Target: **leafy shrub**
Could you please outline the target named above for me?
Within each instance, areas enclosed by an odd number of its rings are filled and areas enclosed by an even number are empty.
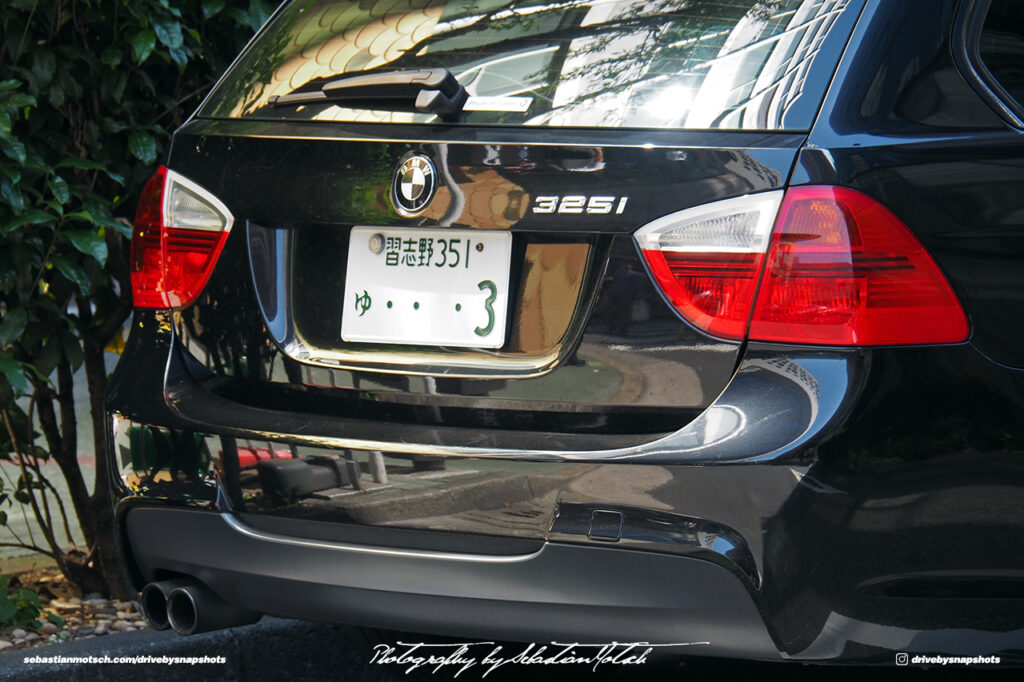
[[[9,452],[21,471],[14,498],[3,495],[0,504],[26,504],[43,528],[44,539],[17,537],[5,544],[34,549],[54,557],[65,575],[88,591],[127,593],[114,547],[104,434],[103,397],[107,383],[102,351],[119,333],[131,310],[128,242],[136,198],[168,143],[171,134],[272,9],[265,0],[211,0],[172,3],[167,0],[4,0],[0,5],[0,171],[0,454]],[[88,385],[98,475],[90,495],[77,460],[78,443],[73,404],[73,373],[83,364]],[[70,490],[70,510],[58,499],[38,464],[49,457],[57,462]],[[77,515],[88,547],[76,548],[67,529],[69,512]],[[27,415],[17,397],[30,397]]]
[[[9,586],[9,578],[5,576],[0,576],[0,628],[13,626],[39,628],[42,624],[41,617],[58,626],[64,626],[65,622],[63,618],[49,611],[44,611],[38,596],[30,590],[22,588],[12,590]]]

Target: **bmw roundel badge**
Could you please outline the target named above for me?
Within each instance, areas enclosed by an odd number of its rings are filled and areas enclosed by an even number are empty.
[[[436,189],[436,168],[430,158],[422,154],[413,152],[403,158],[396,171],[392,182],[391,195],[392,201],[397,212],[404,217],[414,217],[423,212],[433,197]]]

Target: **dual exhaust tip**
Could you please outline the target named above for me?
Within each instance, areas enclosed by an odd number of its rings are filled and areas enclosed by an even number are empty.
[[[152,629],[162,630],[172,628],[180,635],[186,635],[251,624],[259,620],[262,614],[245,608],[226,603],[215,593],[204,585],[190,578],[183,577],[150,583],[144,587],[141,598],[143,613]]]

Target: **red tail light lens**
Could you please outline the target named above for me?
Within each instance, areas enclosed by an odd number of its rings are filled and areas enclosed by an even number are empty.
[[[167,168],[161,166],[147,182],[142,191],[136,214],[131,245],[131,278],[134,306],[144,308],[169,308],[163,289],[162,209],[164,188]]]
[[[966,340],[969,329],[963,309],[939,268],[908,228],[880,203],[856,190],[826,186],[800,186],[781,192],[771,192],[722,201],[667,216],[646,225],[635,236],[654,279],[670,303],[693,325],[721,338],[804,344],[857,346],[956,343]]]
[[[667,216],[645,226],[635,235],[651,273],[664,294],[683,317],[699,328],[719,337],[742,340],[745,336],[772,224],[782,197],[781,190],[717,202]]]
[[[144,308],[177,308],[189,305],[195,301],[208,281],[233,223],[233,218],[222,202],[201,187],[165,167],[160,167],[144,187],[135,219],[131,253],[133,298],[134,306]]]
[[[667,252],[645,251],[644,256],[658,284],[681,314],[699,328],[719,337],[739,340],[744,338],[764,254],[687,254]]]
[[[790,188],[782,204],[766,262],[766,269],[757,298],[749,336],[753,340],[834,345],[895,345],[963,342],[968,336],[968,325],[962,307],[939,268],[911,232],[884,205],[855,190],[837,187],[812,186]]]

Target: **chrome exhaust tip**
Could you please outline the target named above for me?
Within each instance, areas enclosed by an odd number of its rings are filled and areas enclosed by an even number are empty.
[[[263,616],[258,612],[226,603],[211,590],[200,583],[193,582],[173,588],[169,595],[166,610],[168,623],[178,634],[187,635],[255,623]]]
[[[156,630],[163,630],[171,628],[168,617],[168,601],[171,593],[174,589],[194,583],[193,579],[181,577],[147,584],[143,589],[141,595],[141,603],[143,615],[150,627]]]

